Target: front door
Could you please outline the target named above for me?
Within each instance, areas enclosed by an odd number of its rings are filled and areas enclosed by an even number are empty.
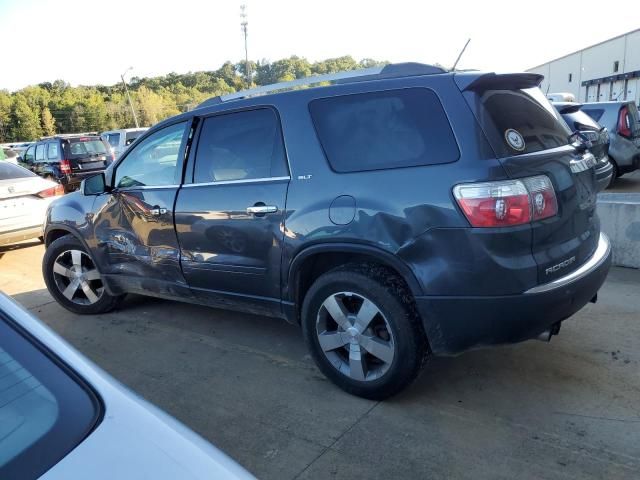
[[[176,229],[181,247],[181,259],[184,275],[194,294],[210,304],[246,306],[257,313],[275,313],[280,311],[280,265],[284,233],[285,206],[289,176],[278,116],[270,107],[252,110],[221,114],[204,118],[195,150],[190,157],[193,179],[192,184],[185,184],[178,194],[175,212]]]
[[[173,222],[173,207],[181,179],[186,140],[189,134],[191,123],[183,121],[166,127],[153,133],[126,154],[116,166],[113,175],[113,190],[108,194],[98,197],[94,209],[96,213],[94,219],[95,233],[102,262],[101,271],[112,282],[129,291],[157,292],[169,295],[182,293],[179,288],[186,285],[179,264],[179,249]]]

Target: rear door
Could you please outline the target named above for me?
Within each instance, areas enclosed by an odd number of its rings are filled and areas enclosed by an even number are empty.
[[[590,152],[580,153],[568,142],[568,132],[558,113],[538,88],[518,88],[518,77],[512,77],[515,88],[509,88],[509,82],[502,81],[495,89],[490,82],[485,88],[465,93],[467,100],[475,111],[483,129],[509,177],[519,178],[543,174],[549,177],[553,185],[558,203],[558,214],[553,217],[532,223],[532,253],[538,265],[538,278],[540,283],[545,283],[570,272],[586,261],[596,249],[599,236],[599,221],[595,212],[597,188],[595,174],[595,159]]]
[[[253,311],[269,313],[280,311],[280,269],[284,234],[285,204],[289,178],[289,172],[277,113],[272,108],[259,108],[203,118],[196,148],[190,162],[193,167],[193,183],[184,185],[178,195],[175,212],[176,229],[181,248],[181,262],[185,278],[196,295],[211,304],[229,303],[239,298],[239,305],[250,305]]]
[[[64,143],[65,154],[65,158],[69,161],[72,173],[81,173],[86,171],[99,170],[104,170],[109,164],[111,157],[107,144],[99,136],[93,136],[89,137],[80,137],[67,139]]]

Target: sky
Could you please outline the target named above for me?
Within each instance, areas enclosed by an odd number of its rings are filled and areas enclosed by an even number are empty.
[[[574,51],[640,27],[640,1],[627,2],[623,10],[606,18],[595,14],[597,9],[577,0],[486,1],[324,0],[163,0],[0,0],[0,89],[16,90],[32,84],[62,79],[74,85],[115,84],[129,67],[134,67],[127,75],[139,77],[217,69],[227,60],[235,62],[244,58],[244,44],[240,24],[240,3],[248,5],[249,58],[273,60],[298,55],[312,61],[345,55],[395,62],[413,61],[451,66],[467,39],[472,39],[458,66],[491,71],[521,71]],[[580,17],[578,10],[592,12]]]

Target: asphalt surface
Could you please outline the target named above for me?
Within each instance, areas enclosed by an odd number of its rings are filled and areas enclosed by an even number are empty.
[[[610,192],[628,193],[631,192],[640,192],[640,170],[637,170],[631,173],[626,174],[618,178],[612,188],[606,190],[607,193]]]
[[[224,450],[261,479],[445,478],[492,479],[640,479],[640,270],[613,268],[596,304],[588,306],[563,324],[562,331],[548,344],[532,341],[517,345],[474,351],[455,358],[432,359],[418,380],[408,390],[386,402],[368,401],[344,394],[322,376],[307,355],[299,328],[278,320],[141,297],[130,296],[119,311],[106,315],[81,318],[59,307],[47,293],[39,271],[43,247],[35,241],[12,248],[0,248],[0,289],[10,294],[117,379],[161,407]]]

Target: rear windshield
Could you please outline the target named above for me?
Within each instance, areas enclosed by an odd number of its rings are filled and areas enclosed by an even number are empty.
[[[37,479],[80,443],[95,425],[100,413],[98,400],[72,373],[61,366],[13,326],[0,310],[0,479]]]
[[[500,157],[529,153],[559,147],[568,144],[568,132],[565,124],[557,111],[546,98],[539,88],[529,88],[514,90],[486,90],[475,94],[475,108],[480,122],[496,154]]]
[[[0,162],[0,180],[5,180],[19,178],[33,177],[37,176],[37,175],[28,170],[17,165],[12,164],[7,162]]]
[[[459,158],[459,150],[448,119],[437,95],[431,90],[424,88],[408,88],[404,89],[332,97],[315,100],[310,103],[310,110],[320,141],[333,170],[339,172],[349,172],[439,164],[453,162]]]
[[[78,157],[82,157],[99,154],[107,154],[107,148],[104,142],[100,139],[71,139],[68,146],[70,158]]]
[[[602,128],[596,121],[584,112],[580,110],[574,112],[568,113],[562,115],[564,119],[567,123],[572,131],[579,130],[594,130],[598,131]]]

